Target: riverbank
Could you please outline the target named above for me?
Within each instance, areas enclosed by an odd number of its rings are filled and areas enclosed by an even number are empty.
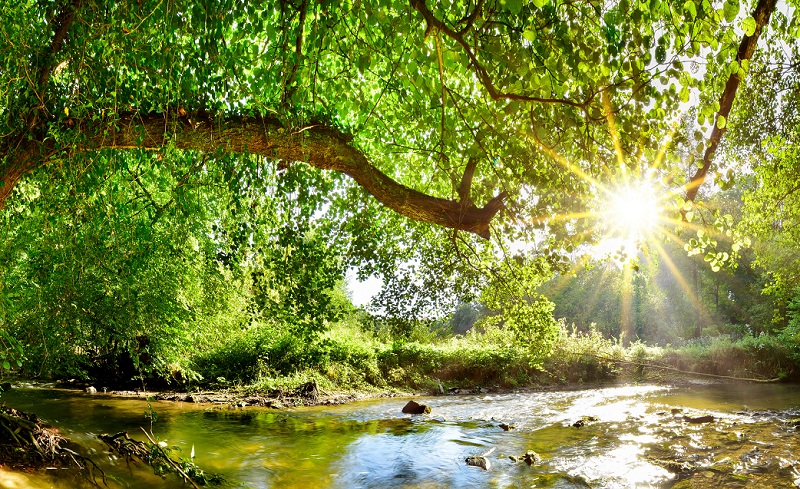
[[[150,431],[155,441],[173,449],[176,461],[189,461],[239,487],[388,487],[402,481],[407,487],[493,487],[499,483],[541,487],[614,487],[634,483],[655,487],[730,487],[744,476],[759,487],[792,487],[797,461],[798,392],[795,386],[771,384],[747,385],[704,380],[702,386],[602,385],[545,386],[532,395],[526,392],[442,395],[419,400],[433,409],[427,417],[400,413],[408,399],[378,399],[339,406],[323,406],[286,410],[238,408],[171,401],[152,405],[158,416],[154,422],[142,417],[146,402],[100,392],[94,395],[49,389],[15,389],[3,395],[9,404],[55,422],[61,431],[93,454],[106,450],[96,434],[128,430],[133,438],[146,441],[140,427]],[[178,477],[154,475],[151,466],[96,456],[112,487],[146,489],[175,487]],[[33,473],[28,483],[15,486],[27,489],[46,487],[86,487],[73,473]],[[471,466],[466,459],[481,456],[488,462],[486,468]],[[523,456],[533,451],[529,465]]]
[[[317,359],[313,362],[300,362],[295,370],[283,373],[266,368],[244,367],[240,356],[236,365],[217,360],[212,368],[207,365],[192,381],[175,382],[141,379],[126,384],[74,379],[59,382],[57,386],[116,396],[223,405],[231,407],[262,406],[278,409],[300,405],[341,404],[363,399],[400,396],[514,392],[628,383],[653,383],[675,385],[698,382],[746,381],[753,382],[798,381],[796,355],[781,342],[767,336],[743,338],[735,341],[726,337],[707,338],[677,346],[650,346],[640,343],[625,345],[620,341],[603,338],[598,334],[563,331],[545,358],[533,358],[523,344],[502,342],[500,338],[472,335],[432,341],[384,342],[340,331],[305,355]]]

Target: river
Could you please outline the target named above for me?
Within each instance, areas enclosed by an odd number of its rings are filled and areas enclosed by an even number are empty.
[[[157,419],[152,428],[159,440],[180,448],[187,457],[194,450],[196,463],[208,472],[218,473],[226,479],[222,487],[301,489],[328,488],[587,488],[659,488],[800,487],[800,433],[794,425],[800,416],[800,389],[793,385],[700,383],[686,386],[626,385],[574,390],[414,398],[432,408],[431,415],[405,415],[400,412],[407,399],[387,398],[334,406],[303,407],[284,410],[249,407],[235,409],[178,402],[152,402]],[[109,488],[190,488],[175,477],[159,478],[148,467],[110,458],[96,435],[127,430],[135,437],[144,439],[140,427],[150,428],[146,400],[44,388],[22,387],[2,393],[0,400],[12,407],[34,413],[59,428],[62,434],[86,447],[109,477]],[[10,489],[91,487],[83,478],[65,470],[26,474],[0,469],[0,487]],[[509,458],[534,450],[541,459],[532,465]],[[488,470],[465,464],[467,456],[484,456],[489,463]],[[696,423],[701,416],[714,416],[714,422]],[[507,431],[499,426],[502,422],[515,426]]]

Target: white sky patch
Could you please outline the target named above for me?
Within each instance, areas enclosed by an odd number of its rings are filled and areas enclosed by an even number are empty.
[[[349,269],[346,276],[347,285],[347,289],[351,297],[353,304],[358,307],[364,307],[369,304],[372,298],[380,292],[383,286],[382,280],[377,277],[373,276],[368,277],[365,281],[359,281],[354,270]]]

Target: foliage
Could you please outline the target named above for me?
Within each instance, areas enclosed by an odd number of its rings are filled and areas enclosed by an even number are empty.
[[[756,17],[744,1],[426,1],[419,0],[208,2],[146,0],[114,3],[43,0],[0,5],[0,202],[7,206],[0,217],[0,335],[4,371],[27,355],[29,373],[73,377],[199,379],[250,382],[316,370],[351,379],[358,370],[390,378],[381,365],[424,373],[453,362],[472,372],[527,362],[526,373],[543,362],[560,337],[552,308],[583,327],[594,322],[605,335],[661,342],[699,336],[722,323],[769,334],[792,324],[783,337],[792,342],[797,294],[797,160],[797,9],[778,9]],[[554,275],[567,277],[581,244],[602,240],[603,218],[588,211],[598,195],[645,177],[670,198],[666,251],[644,250],[640,267],[605,281],[602,268],[578,273],[577,281],[596,288],[605,310],[588,310],[578,287],[545,296],[539,287]],[[351,311],[338,289],[350,265],[362,276],[379,275],[385,285],[370,310],[387,347],[378,348],[328,334],[331,325]],[[698,204],[683,197],[703,182],[689,180],[716,149],[715,185]],[[473,323],[467,308],[450,318],[460,303],[482,305],[474,331],[444,348],[446,323]],[[721,107],[729,82],[745,82],[733,113]],[[668,280],[668,261],[692,276],[690,287]],[[758,57],[741,59],[739,46],[761,35]],[[721,147],[705,143],[705,134],[731,131]],[[616,307],[615,294],[630,297],[631,308]],[[756,292],[765,287],[775,298],[761,300]],[[453,352],[464,353],[476,363],[460,362]]]
[[[747,335],[735,341],[728,336],[705,337],[688,343],[681,347],[666,351],[659,360],[680,370],[694,372],[751,379],[769,380],[773,379],[792,380],[797,379],[797,348],[787,343],[784,338],[774,335],[763,334],[759,335]]]
[[[133,157],[118,158],[112,172],[108,165],[91,166],[79,176],[43,172],[24,186],[30,206],[20,205],[4,214],[10,239],[3,251],[9,281],[3,295],[11,302],[4,312],[4,329],[24,344],[40,375],[89,377],[124,382],[140,376],[184,377],[193,375],[185,354],[200,343],[217,341],[265,317],[284,326],[284,334],[311,339],[339,314],[328,291],[343,277],[342,262],[334,251],[336,240],[320,239],[322,226],[314,219],[319,202],[299,191],[302,205],[282,199],[270,199],[263,189],[294,191],[307,183],[298,169],[271,183],[262,180],[258,188],[243,175],[216,175],[202,167],[204,161],[193,154],[176,151],[169,156],[174,166],[169,170],[158,164],[155,156],[146,164]],[[75,180],[74,187],[53,186],[61,177]],[[254,162],[254,172],[262,163]]]

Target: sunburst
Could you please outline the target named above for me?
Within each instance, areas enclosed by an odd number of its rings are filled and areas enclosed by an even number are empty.
[[[641,161],[632,166],[624,154],[608,99],[604,97],[610,135],[614,143],[615,163],[601,180],[586,173],[580,165],[571,163],[550,148],[540,148],[567,170],[587,182],[594,193],[589,208],[581,212],[548,217],[552,220],[586,219],[594,230],[590,254],[594,258],[609,258],[621,268],[624,282],[630,284],[638,267],[637,261],[647,249],[664,256],[664,262],[688,296],[699,317],[707,316],[701,302],[661,245],[663,240],[670,239],[682,244],[682,240],[673,232],[677,226],[694,231],[702,226],[684,222],[674,204],[685,191],[683,186],[671,187],[663,182],[662,162],[669,150],[673,134],[669,134],[651,162]],[[635,339],[635,332],[631,322],[632,299],[629,287],[624,287],[621,299],[622,313],[620,329],[621,335],[627,340]],[[582,263],[574,263],[574,269],[581,267]],[[591,292],[587,296],[591,302]]]

